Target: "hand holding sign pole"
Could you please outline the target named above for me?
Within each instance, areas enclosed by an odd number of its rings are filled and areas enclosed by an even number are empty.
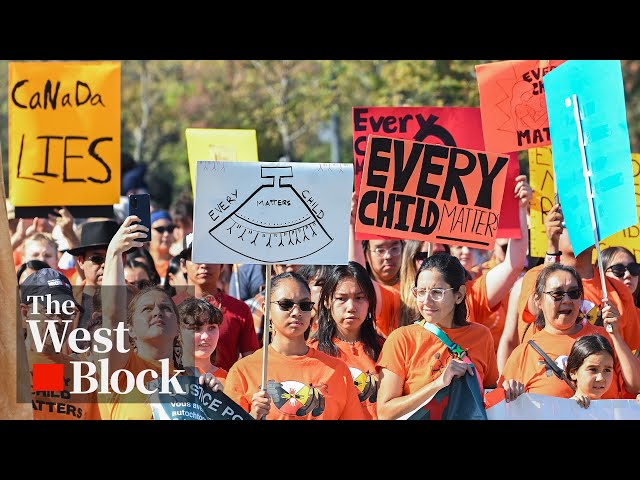
[[[626,117],[626,108],[621,65],[619,61],[604,60],[566,61],[545,77],[546,98],[553,152],[553,163],[558,192],[564,205],[570,205],[572,211],[564,218],[575,256],[595,246],[605,302],[607,298],[606,284],[600,257],[600,240],[636,224],[638,220],[636,208],[633,168]],[[580,166],[576,163],[579,155],[581,162]]]
[[[566,99],[566,104],[567,108],[573,107],[573,112],[576,125],[582,164],[582,169],[585,180],[586,194],[589,206],[589,211],[597,256],[597,260],[600,276],[603,295],[603,301],[606,302],[608,298],[605,276],[601,258],[600,245],[600,239],[598,233],[598,223],[593,202],[595,195],[590,179],[592,174],[589,168],[587,160],[584,137],[580,116],[580,112],[577,95],[574,92],[571,97]],[[607,330],[611,333],[611,327],[608,323]]]

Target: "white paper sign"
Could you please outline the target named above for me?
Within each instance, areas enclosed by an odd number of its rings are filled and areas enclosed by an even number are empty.
[[[488,409],[487,414],[489,420],[636,420],[640,419],[640,406],[635,399],[593,400],[587,409],[580,407],[575,400],[536,394],[521,394],[515,401],[507,403],[504,400]]]
[[[348,239],[353,179],[353,164],[273,162],[225,162],[197,161],[192,260],[197,263],[246,263],[269,264],[278,263],[335,265],[348,263]]]

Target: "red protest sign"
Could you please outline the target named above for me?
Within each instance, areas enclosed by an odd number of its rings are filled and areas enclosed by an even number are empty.
[[[481,151],[485,151],[480,108],[471,107],[421,107],[354,107],[352,112],[354,147],[354,158],[355,192],[359,196],[367,139],[370,134],[417,141],[432,144],[439,144]],[[518,203],[513,194],[516,182],[515,178],[519,173],[519,163],[517,152],[510,154],[510,166],[507,173],[506,189],[501,210],[497,237],[510,238],[520,238]],[[380,238],[381,236],[356,232],[356,240]]]
[[[469,246],[484,249],[492,249],[495,242],[509,156],[473,150],[370,135],[367,142],[355,228],[356,232],[393,237]]]

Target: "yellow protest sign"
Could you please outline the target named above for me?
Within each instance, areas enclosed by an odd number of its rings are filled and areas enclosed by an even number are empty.
[[[121,173],[120,168],[121,143],[120,138],[120,78],[121,68],[119,62],[48,62],[9,62],[9,92],[8,109],[9,131],[9,195],[11,203],[16,207],[109,205],[119,202]]]
[[[541,147],[528,150],[530,182],[533,192],[530,213],[531,220],[530,231],[530,255],[534,257],[544,257],[547,249],[547,238],[543,220],[554,203],[554,178],[552,154],[551,147]],[[634,253],[636,260],[640,262],[640,223],[600,240],[600,250],[611,246],[622,246]],[[632,160],[636,198],[636,209],[640,219],[640,154],[632,153]],[[566,205],[563,209],[564,215],[571,214]],[[597,253],[594,249],[594,261]]]
[[[208,160],[213,161],[249,161],[258,162],[258,152],[256,130],[250,129],[221,129],[187,128],[185,132],[192,190],[195,196],[196,174],[196,162]]]

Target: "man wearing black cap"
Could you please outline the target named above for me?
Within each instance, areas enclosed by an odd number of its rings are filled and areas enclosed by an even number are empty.
[[[93,298],[102,281],[106,251],[110,241],[119,228],[119,224],[113,220],[103,220],[101,221],[91,221],[83,224],[80,239],[80,244],[76,247],[68,250],[68,253],[76,257],[77,266],[83,272],[84,280],[81,302],[84,310],[78,326],[87,329],[91,321]]]
[[[184,237],[183,249],[180,254],[181,260],[181,268],[187,277],[188,291],[198,298],[203,298],[223,312],[223,321],[220,327],[219,341],[216,350],[216,366],[228,370],[239,358],[249,355],[259,348],[258,338],[254,328],[252,315],[249,307],[245,302],[227,294],[217,287],[218,279],[222,268],[222,264],[199,264],[191,261],[193,232]],[[189,294],[185,293],[173,298],[177,306]]]
[[[96,393],[72,394],[73,386],[73,361],[79,361],[84,359],[69,350],[67,341],[82,308],[74,299],[70,281],[60,272],[51,268],[44,268],[34,272],[25,279],[20,288],[20,311],[26,333],[26,345],[31,378],[32,404],[34,419],[63,419],[68,420],[101,419]],[[47,328],[54,321],[55,329]],[[81,388],[86,390],[88,385],[84,382]]]

